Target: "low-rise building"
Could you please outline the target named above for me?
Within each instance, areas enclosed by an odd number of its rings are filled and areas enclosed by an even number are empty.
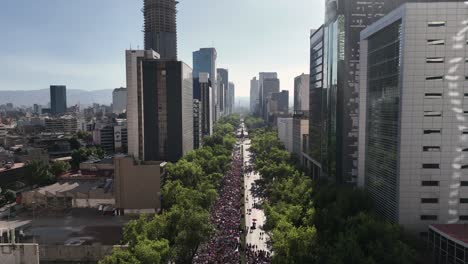
[[[156,162],[150,162],[136,163],[134,159],[130,157],[117,157],[114,159],[115,169],[115,184],[114,188],[115,192],[116,206],[117,210],[122,214],[143,213],[156,213],[160,211],[161,205],[161,179],[165,172],[164,168],[166,163]]]
[[[76,118],[72,116],[68,115],[67,116],[63,116],[58,118],[46,118],[45,121],[45,128],[46,132],[72,134],[77,132],[78,130],[78,123]]]
[[[432,253],[432,260],[434,264],[445,264],[468,263],[468,226],[461,224],[435,224],[429,226],[428,241],[428,248]]]

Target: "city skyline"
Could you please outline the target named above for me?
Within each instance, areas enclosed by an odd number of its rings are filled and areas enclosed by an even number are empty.
[[[93,2],[87,0],[76,3],[63,3],[51,0],[51,5],[42,6],[38,3],[22,1],[7,2],[0,13],[0,26],[11,41],[0,44],[0,56],[5,59],[0,62],[0,90],[34,90],[47,88],[51,83],[64,83],[71,89],[96,90],[125,86],[125,62],[122,58],[126,48],[143,48],[144,39],[141,6],[143,1],[128,2],[123,0],[113,1],[111,6],[109,0]],[[231,80],[236,84],[236,96],[249,96],[250,80],[259,71],[277,71],[283,88],[293,92],[294,76],[308,72],[309,56],[304,56],[301,51],[308,48],[309,30],[323,21],[323,2],[299,1],[294,5],[284,1],[271,3],[264,0],[253,2],[244,0],[232,2],[204,0],[195,2],[183,1],[178,5],[178,17],[179,59],[185,61],[192,66],[192,52],[205,47],[215,47],[218,52],[218,68],[229,68]],[[212,23],[204,18],[206,12],[212,14],[214,20],[220,23]],[[235,12],[225,12],[221,10],[242,10],[242,17]],[[25,41],[24,36],[35,39],[33,47],[30,41]],[[21,77],[19,72],[31,76],[26,79]],[[36,25],[31,29],[30,24]],[[232,39],[233,35],[240,36]]]

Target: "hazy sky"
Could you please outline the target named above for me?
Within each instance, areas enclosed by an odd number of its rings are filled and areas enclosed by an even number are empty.
[[[48,88],[50,84],[66,84],[68,88],[89,90],[106,89],[125,86],[125,49],[143,47],[143,35],[142,31],[143,19],[141,9],[143,0],[3,0],[0,12],[0,90],[27,90]],[[179,59],[192,66],[192,52],[202,47],[215,47],[218,52],[218,67],[224,67],[229,69],[231,79],[236,85],[238,96],[249,96],[250,79],[261,71],[277,71],[281,82],[281,88],[292,90],[294,77],[304,72],[308,73],[309,55],[309,39],[310,29],[320,26],[323,21],[324,0],[180,0],[178,18],[178,39]]]

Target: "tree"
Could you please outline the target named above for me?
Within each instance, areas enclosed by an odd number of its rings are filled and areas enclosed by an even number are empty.
[[[175,181],[179,180],[184,186],[196,187],[200,183],[202,178],[204,174],[203,171],[199,165],[195,163],[187,161],[183,159],[174,164],[170,164],[166,167],[167,175],[167,179],[170,180]]]
[[[105,257],[103,260],[99,261],[99,264],[143,264],[137,258],[137,256],[132,252],[128,250],[119,248],[115,248],[112,253],[111,255]]]
[[[57,177],[70,170],[71,168],[70,164],[68,162],[60,161],[54,161],[50,167],[50,169],[51,173]]]
[[[28,176],[29,179],[31,179],[33,184],[44,185],[50,184],[51,183],[55,181],[55,177],[50,171],[49,165],[41,161],[31,161],[26,167],[26,172]]]

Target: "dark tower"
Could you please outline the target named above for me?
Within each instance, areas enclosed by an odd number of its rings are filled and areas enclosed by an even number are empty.
[[[177,60],[177,36],[176,13],[177,13],[176,6],[179,2],[175,0],[144,0],[144,6],[143,10],[144,16],[144,34],[145,50],[153,50],[160,54],[161,59],[173,60]]]

